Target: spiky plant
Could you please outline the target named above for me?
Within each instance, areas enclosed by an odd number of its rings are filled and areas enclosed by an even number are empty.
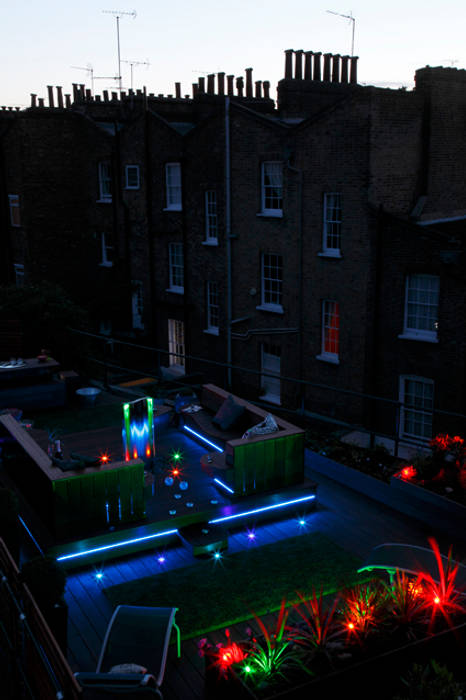
[[[409,576],[404,572],[397,571],[394,579],[391,584],[386,584],[386,588],[390,599],[390,611],[398,629],[404,630],[409,638],[415,637],[415,627],[417,623],[421,623],[426,621],[427,614],[423,588],[419,576],[415,578]]]
[[[300,627],[290,627],[289,631],[292,637],[300,644],[314,652],[322,652],[328,657],[332,648],[341,640],[344,631],[338,623],[336,617],[338,597],[335,597],[331,606],[325,604],[323,592],[321,588],[319,596],[314,589],[311,595],[306,597],[298,592],[300,603],[293,606],[301,621]]]
[[[389,595],[382,581],[376,579],[364,584],[359,584],[343,592],[343,607],[342,611],[344,628],[345,627],[348,634],[361,643],[365,641],[370,633],[383,622],[386,616]]]

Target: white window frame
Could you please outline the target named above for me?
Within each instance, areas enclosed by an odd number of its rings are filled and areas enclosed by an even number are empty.
[[[341,257],[341,235],[342,215],[341,194],[337,192],[332,192],[328,193],[324,193],[323,212],[323,254],[332,257]],[[329,244],[336,242],[331,239],[336,239],[337,245]]]
[[[423,443],[427,443],[432,437],[433,411],[434,401],[434,381],[428,378],[414,375],[400,375],[399,382],[399,400],[401,404],[400,411],[400,418],[399,433],[400,439],[406,439]],[[405,404],[407,400],[406,382],[410,381],[432,387],[431,410],[426,409],[425,407],[407,406]],[[415,416],[420,424],[427,426],[430,430],[422,431],[422,433],[411,431],[407,428],[408,414],[412,415],[411,419],[416,424]],[[425,436],[423,432],[428,432]]]
[[[12,227],[21,227],[21,213],[20,208],[19,195],[15,194],[8,194],[9,207],[10,219],[10,223]]]
[[[217,194],[216,190],[207,190],[205,193],[205,239],[204,243],[210,245],[218,245],[218,223],[217,200]]]
[[[217,282],[208,281],[206,287],[206,306],[207,328],[205,332],[215,335],[219,335],[219,294]]]
[[[183,244],[178,242],[173,242],[168,245],[169,267],[169,287],[167,291],[180,294],[184,294],[184,258]],[[181,280],[183,284],[179,284]]]
[[[180,374],[185,374],[185,347],[184,322],[176,319],[168,319],[168,347],[169,353],[168,357],[169,367],[176,370],[176,368]]]
[[[137,329],[144,330],[143,315],[144,304],[143,291],[143,283],[139,280],[132,280],[132,325],[133,329]]]
[[[261,212],[262,216],[283,217],[283,163],[280,161],[265,161],[261,163]],[[277,180],[275,184],[271,184],[271,180],[274,176]],[[280,194],[271,195],[272,190],[276,190]],[[270,206],[276,200],[277,206]]]
[[[133,164],[127,164],[125,167],[125,189],[130,190],[140,190],[140,174],[139,165]],[[131,175],[130,174],[132,171],[135,176],[135,184],[130,184]]]
[[[181,164],[178,162],[171,162],[165,164],[166,186],[166,211],[182,211],[182,192],[181,169]]]
[[[283,298],[283,256],[273,253],[261,253],[261,303],[256,309],[278,313],[284,313],[282,304]]]
[[[14,264],[15,280],[15,285],[16,287],[20,287],[24,286],[25,279],[25,271],[24,264],[16,263]]]
[[[405,290],[403,333],[398,337],[404,339],[432,342],[438,342],[438,324],[439,294],[440,280],[438,275],[422,274],[411,274],[406,277]],[[414,280],[423,281],[436,280],[436,289],[421,288],[413,284]],[[423,310],[435,309],[435,312],[430,316],[432,328],[421,328],[420,326],[426,323],[422,320],[430,317],[419,312]],[[433,295],[434,303],[432,303],[432,299],[425,299],[422,302],[414,298],[420,294]],[[415,320],[414,325],[409,325],[413,316]],[[414,308],[414,312],[410,308],[410,304]]]
[[[321,352],[317,357],[317,359],[337,364],[339,364],[340,350],[340,312],[339,303],[334,300],[322,300]],[[327,349],[328,343],[333,344],[335,341],[335,334],[338,352],[334,352]],[[337,325],[335,325],[335,319],[337,319]]]
[[[113,267],[113,260],[114,246],[107,244],[106,239],[106,233],[102,231],[100,235],[101,239],[101,262],[98,264],[103,267]]]
[[[108,203],[112,202],[112,180],[111,163],[108,161],[102,161],[98,163],[99,196],[99,202],[104,203]]]
[[[261,373],[265,373],[273,376],[265,376],[261,374],[261,388],[262,390],[261,399],[265,401],[279,405],[281,404],[281,384],[280,380],[281,370],[281,348],[267,343],[261,343]]]

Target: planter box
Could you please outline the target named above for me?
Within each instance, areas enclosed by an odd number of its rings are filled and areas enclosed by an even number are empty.
[[[306,466],[315,472],[331,479],[428,525],[434,530],[438,530],[456,538],[466,539],[466,507],[417,485],[392,476],[389,484],[352,468],[306,449]]]
[[[400,678],[404,676],[413,663],[426,664],[432,659],[446,665],[453,673],[462,677],[466,650],[466,622],[454,628],[444,631],[427,638],[409,643],[375,657],[354,664],[332,673],[297,684],[285,686],[279,684],[268,691],[257,692],[243,682],[240,676],[235,677],[236,698],[256,700],[290,700],[298,698],[324,697],[335,698],[357,695],[358,700],[391,700],[397,692],[403,692]]]

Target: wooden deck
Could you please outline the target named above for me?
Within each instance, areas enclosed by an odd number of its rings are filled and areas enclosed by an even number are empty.
[[[306,454],[307,475],[319,482],[317,510],[307,516],[307,530],[320,532],[348,551],[364,560],[373,547],[386,541],[401,542],[427,547],[427,536],[436,536],[442,552],[447,551],[449,544],[453,544],[455,558],[463,562],[466,556],[465,543],[452,543],[437,533],[398,513],[312,472],[311,456]],[[156,557],[159,552],[155,549],[144,554],[108,563],[103,572],[104,578],[98,581],[94,567],[69,573],[66,596],[70,611],[68,660],[74,670],[90,671],[95,669],[98,654],[112,609],[102,590],[103,586],[157,574],[161,569]],[[198,655],[197,639],[183,640],[181,660],[177,660],[174,645],[170,649],[165,678],[162,688],[165,700],[195,700],[204,696],[204,660]],[[264,524],[256,528],[257,543],[264,544],[299,534],[296,518]],[[164,570],[186,566],[196,561],[182,545],[165,551]],[[243,532],[239,531],[230,536],[229,552],[237,552],[248,545]],[[247,626],[256,627],[252,621],[231,627],[232,640],[242,639]],[[225,642],[222,629],[206,635],[211,643]]]

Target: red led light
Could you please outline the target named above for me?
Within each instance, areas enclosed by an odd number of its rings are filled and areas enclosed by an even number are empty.
[[[100,460],[102,464],[108,463],[110,460],[109,455],[104,453],[100,456]]]
[[[175,469],[172,470],[172,475],[174,476],[178,476],[180,472],[179,471],[179,470],[175,468]]]
[[[147,447],[146,452],[146,456],[149,457],[151,456],[151,452],[150,447]]]
[[[134,449],[133,452],[133,459],[137,459],[138,457],[137,449]]]

